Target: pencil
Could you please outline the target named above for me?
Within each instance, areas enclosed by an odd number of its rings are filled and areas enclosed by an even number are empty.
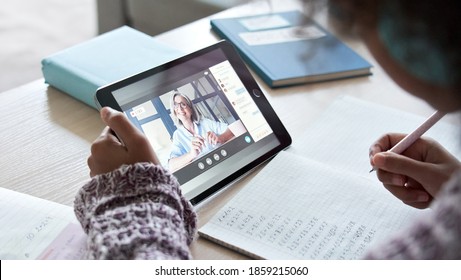
[[[440,111],[436,111],[417,128],[412,132],[406,136],[399,142],[388,151],[399,154],[400,154],[404,151],[410,146],[418,139],[428,130],[443,117],[446,113]],[[374,166],[370,171],[370,173],[374,171],[375,171]]]

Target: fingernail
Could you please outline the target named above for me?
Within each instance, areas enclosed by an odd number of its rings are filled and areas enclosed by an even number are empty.
[[[109,107],[106,107],[102,108],[100,113],[101,115],[101,117],[104,121],[108,119],[112,111],[113,110]]]
[[[427,202],[429,199],[429,197],[427,193],[420,193],[422,194],[418,194],[417,197],[417,201],[420,202]]]
[[[405,177],[399,176],[394,176],[392,179],[392,184],[393,184],[397,186],[403,186],[407,187],[406,186],[407,181]]]

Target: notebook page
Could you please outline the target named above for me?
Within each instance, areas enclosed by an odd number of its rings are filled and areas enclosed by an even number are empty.
[[[82,259],[85,251],[86,243],[86,236],[81,227],[76,219],[71,207],[63,205],[3,188],[0,188],[0,224],[3,229],[9,229],[0,231],[0,259]]]
[[[335,100],[317,120],[303,132],[302,136],[293,140],[293,144],[287,151],[324,163],[330,166],[372,178],[376,178],[375,174],[367,174],[371,168],[369,161],[368,152],[370,145],[382,135],[389,132],[410,133],[420,125],[426,118],[399,110],[347,96],[343,96]],[[442,119],[424,134],[435,139],[451,152],[461,158],[460,146],[461,147],[459,128],[454,125],[447,123]]]
[[[306,159],[287,152],[281,152],[205,225],[198,231],[202,235],[254,257],[266,259],[353,259],[360,258],[369,247],[392,234],[397,232],[412,220],[430,210],[418,210],[405,205],[391,195],[378,183],[356,175],[335,170],[321,163]]]

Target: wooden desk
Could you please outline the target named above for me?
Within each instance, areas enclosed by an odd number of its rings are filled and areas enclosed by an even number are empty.
[[[0,129],[1,133],[0,186],[10,189],[71,206],[76,192],[89,178],[89,172],[86,163],[92,141],[98,136],[103,127],[97,111],[45,84],[43,80],[38,80],[31,83],[0,94]],[[257,78],[260,85],[293,138],[294,143],[303,130],[339,95],[348,95],[427,116],[433,110],[423,102],[402,91],[385,75],[361,44],[345,41],[353,48],[375,65],[372,76],[272,90]],[[210,31],[209,17],[160,35],[156,38],[186,53],[216,42],[218,38]],[[241,259],[246,257],[198,237],[192,246],[193,255],[197,259]],[[206,223],[212,215],[248,181],[251,175],[223,191],[199,208],[200,225]],[[213,17],[236,16],[246,14],[255,10],[266,12],[269,8],[263,4],[249,4],[219,13]],[[273,6],[274,10],[287,10],[296,6],[296,2],[284,1],[284,7]]]

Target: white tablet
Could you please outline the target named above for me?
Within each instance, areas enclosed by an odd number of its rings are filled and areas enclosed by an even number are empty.
[[[181,184],[183,193],[194,205],[203,200],[260,164],[291,144],[291,138],[254,79],[232,45],[225,41],[221,42],[154,68],[98,89],[95,98],[100,107],[109,106],[125,113],[129,120],[144,133],[152,145],[162,165],[173,173]]]

